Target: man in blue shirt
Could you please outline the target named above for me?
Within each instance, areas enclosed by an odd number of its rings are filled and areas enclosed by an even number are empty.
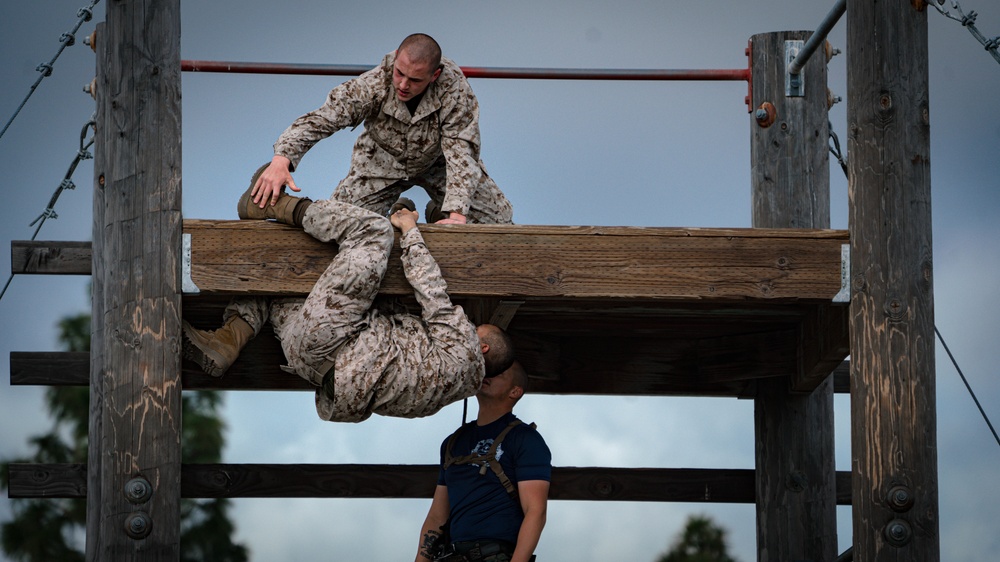
[[[513,407],[524,394],[528,379],[522,366],[517,362],[497,377],[486,378],[476,396],[479,406],[478,419],[463,426],[441,444],[441,469],[430,509],[422,527],[416,562],[427,562],[433,560],[499,562],[530,562],[546,520],[547,499],[551,474],[551,454],[543,439],[533,426],[521,423],[512,412]],[[441,540],[442,528],[447,523],[451,556],[435,558],[434,545]]]

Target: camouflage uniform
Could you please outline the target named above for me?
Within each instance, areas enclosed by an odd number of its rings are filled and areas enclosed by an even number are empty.
[[[460,306],[453,305],[446,291],[446,284],[416,227],[401,237],[403,270],[421,307],[421,317],[405,313],[388,315],[371,308],[384,274],[393,241],[393,229],[387,219],[359,207],[333,200],[314,202],[305,214],[303,229],[318,240],[338,243],[338,253],[305,300],[255,298],[234,300],[227,308],[226,317],[239,313],[257,332],[269,318],[290,366],[282,368],[298,374],[316,385],[316,409],[323,420],[359,422],[374,414],[401,417],[419,417],[433,414],[446,405],[475,394],[486,371],[475,328]],[[324,375],[333,368],[332,396],[323,389]]]
[[[349,173],[336,188],[332,198],[357,205],[384,216],[401,193],[415,185],[422,186],[443,211],[462,213],[471,223],[511,223],[512,205],[489,176],[479,156],[480,144],[478,102],[460,68],[451,60],[442,57],[442,71],[438,79],[429,85],[412,116],[405,104],[396,97],[392,81],[395,53],[388,53],[377,67],[333,89],[322,107],[295,120],[282,134],[274,145],[275,154],[289,158],[292,171],[307,151],[319,141],[344,128],[366,125],[355,144]]]

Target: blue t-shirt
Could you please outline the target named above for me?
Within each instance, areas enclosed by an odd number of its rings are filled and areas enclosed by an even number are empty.
[[[523,517],[520,506],[515,503],[492,470],[487,466],[484,474],[480,474],[480,466],[474,464],[454,465],[439,472],[438,484],[447,486],[450,506],[450,523],[451,541],[456,542],[484,539],[503,540],[515,544]],[[551,454],[541,435],[527,423],[516,426],[505,436],[496,453],[504,473],[516,485],[519,481],[540,480],[551,481]],[[485,454],[501,431],[517,418],[511,412],[495,421],[479,428],[475,422],[465,425],[460,431],[451,452],[453,457],[461,457],[474,453]],[[443,466],[448,438],[441,444],[441,462]]]

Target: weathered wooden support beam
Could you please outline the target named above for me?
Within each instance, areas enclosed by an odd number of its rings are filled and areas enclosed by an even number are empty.
[[[841,245],[849,243],[846,230],[720,229],[506,225],[421,225],[421,230],[447,281],[451,296],[595,299],[663,299],[707,301],[761,301],[830,300],[840,291]],[[221,221],[185,220],[183,233],[191,236],[192,263],[191,278],[203,295],[223,294],[306,295],[336,252],[336,246],[319,242],[298,229],[263,221]],[[88,243],[13,241],[11,270],[17,273],[56,274],[90,274]],[[380,293],[405,296],[412,293],[402,274],[396,246]]]
[[[93,227],[92,369],[88,467],[86,560],[133,562],[180,559],[181,399],[180,364],[182,251],[181,164],[180,0],[135,0],[107,4],[106,23],[99,27],[97,46],[94,218]]]
[[[799,232],[792,230],[545,226],[523,225],[425,225],[421,227],[428,247],[440,266],[452,296],[503,297],[726,300],[759,299],[773,301],[804,299],[831,300],[840,289],[841,245],[848,242],[845,231],[818,230]],[[184,233],[191,235],[192,279],[202,293],[254,294],[290,296],[306,294],[336,253],[336,246],[319,242],[298,229],[259,221],[217,221],[187,220]],[[402,274],[397,243],[381,290],[382,294],[407,295],[413,293]]]
[[[611,376],[603,376],[589,371],[569,378],[553,378],[531,377],[531,393],[536,394],[573,395],[661,395],[684,396],[753,397],[756,381],[739,379],[702,384],[696,377],[657,379],[641,372],[632,374],[615,373]],[[10,356],[10,384],[17,386],[84,386],[88,384],[90,357],[89,353],[59,352],[12,352]],[[312,387],[302,379],[276,369],[264,370],[249,370],[249,362],[245,357],[226,377],[216,378],[207,376],[195,367],[186,364],[183,371],[182,383],[184,390],[312,391]],[[832,373],[834,392],[844,394],[849,393],[849,364],[844,360]]]
[[[798,362],[785,372],[789,377],[761,379],[756,386],[755,406],[758,561],[763,562],[778,560],[829,561],[837,555],[833,410],[832,382],[827,382],[828,374],[849,353],[845,307],[828,304],[809,310],[799,325],[795,349]],[[805,229],[828,228],[830,224],[827,89],[827,71],[825,57],[813,56],[795,77],[789,77],[788,64],[809,36],[809,32],[777,32],[752,36],[751,45],[753,108],[762,110],[768,118],[751,121],[752,223],[754,227]]]
[[[852,350],[851,433],[854,494],[853,535],[855,559],[874,562],[905,560],[912,562],[935,562],[940,559],[932,242],[927,11],[925,2],[879,2],[850,0],[847,12],[848,151],[851,242],[851,344]]]
[[[453,297],[478,322],[503,322],[517,342],[520,359],[545,392],[749,397],[756,379],[795,376],[797,391],[810,392],[846,354],[847,325],[826,320],[843,317],[846,306],[828,302],[841,290],[841,247],[847,242],[846,231],[822,230],[708,229],[502,225],[423,226],[426,242],[439,261]],[[316,241],[300,230],[261,221],[185,221],[185,234],[191,235],[191,280],[201,291],[183,298],[184,317],[198,327],[218,327],[223,308],[231,297],[246,294],[305,295],[337,249]],[[293,386],[277,367],[286,362],[274,338],[264,333],[250,344],[229,373],[244,388]],[[56,243],[15,244],[15,271],[82,273],[82,260],[45,260],[44,256],[86,252],[81,246],[62,247]],[[395,248],[380,298],[398,298],[415,306]],[[191,366],[185,364],[185,385],[204,386]],[[203,384],[232,389],[229,380]]]
[[[340,465],[234,464],[184,464],[182,468],[181,495],[186,498],[261,498],[284,497],[335,498],[430,498],[433,494],[438,465],[381,465],[359,464]],[[743,469],[677,469],[655,468],[553,467],[550,498],[557,500],[682,502],[703,503],[754,503],[754,471]],[[10,464],[10,498],[80,498],[86,495],[86,466],[79,464]],[[850,504],[850,472],[837,472],[838,504]]]

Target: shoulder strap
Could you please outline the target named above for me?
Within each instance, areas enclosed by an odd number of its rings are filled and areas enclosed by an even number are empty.
[[[487,466],[493,471],[508,494],[517,506],[520,506],[518,491],[515,485],[504,472],[500,463],[496,458],[496,453],[505,436],[515,427],[523,423],[521,420],[514,420],[507,425],[494,440],[489,450],[484,454],[471,454],[460,457],[454,457],[451,452],[452,447],[458,435],[465,426],[460,427],[449,439],[445,456],[444,469],[456,464],[464,464],[481,463],[480,474],[485,474]],[[535,430],[536,424],[531,422],[530,427]]]
[[[445,457],[441,468],[446,469],[455,464],[458,459],[452,453],[453,446],[458,437],[464,429],[474,423],[476,421],[471,421],[462,425],[451,434],[445,446]],[[465,463],[457,463],[461,465]]]

